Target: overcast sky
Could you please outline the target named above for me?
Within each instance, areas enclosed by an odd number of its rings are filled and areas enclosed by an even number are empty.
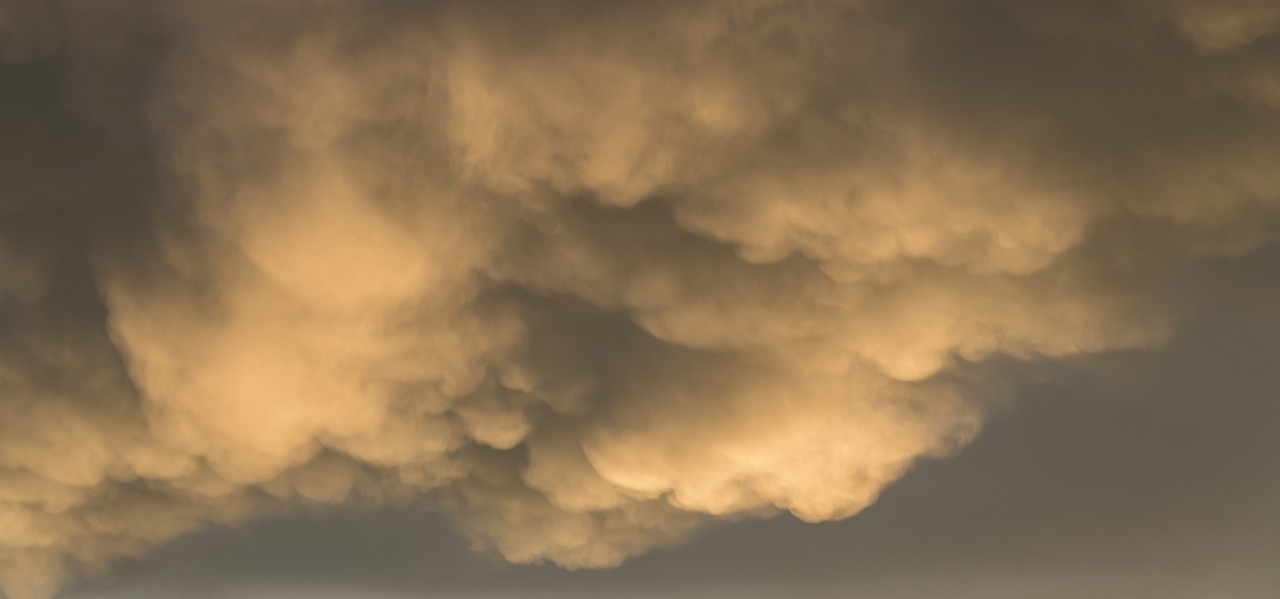
[[[0,595],[12,599],[383,597],[1273,598],[1280,589],[1280,172],[1280,9],[1269,0],[949,1],[787,0],[613,2],[0,0]]]

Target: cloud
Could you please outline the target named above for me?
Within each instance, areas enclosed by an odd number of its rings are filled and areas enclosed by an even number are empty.
[[[812,522],[853,516],[921,458],[952,454],[976,434],[991,398],[967,395],[954,380],[993,355],[1035,360],[1162,345],[1178,316],[1167,282],[1200,257],[1241,254],[1275,241],[1280,210],[1280,177],[1269,165],[1279,148],[1274,11],[1262,3],[1021,3],[986,0],[915,6],[880,1],[584,3],[241,2],[4,3],[6,102],[0,257],[0,585],[16,599],[50,596],[61,581],[194,530],[289,505],[422,502],[451,512],[476,544],[516,561],[600,568],[683,538],[709,518],[762,517],[784,510]]]

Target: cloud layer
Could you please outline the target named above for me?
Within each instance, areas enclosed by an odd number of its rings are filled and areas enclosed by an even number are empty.
[[[8,2],[0,4],[0,56],[5,60],[0,208],[0,588],[16,599],[49,597],[62,581],[191,531],[298,504],[425,503],[451,512],[475,544],[515,561],[599,568],[683,538],[709,517],[761,517],[784,510],[813,522],[859,512],[919,458],[951,454],[975,434],[993,398],[961,383],[992,355],[1039,359],[1161,345],[1175,326],[1178,303],[1166,283],[1200,257],[1243,253],[1275,241],[1280,220],[1280,10],[1265,1],[1077,2],[955,1],[550,2],[518,7],[496,2]]]

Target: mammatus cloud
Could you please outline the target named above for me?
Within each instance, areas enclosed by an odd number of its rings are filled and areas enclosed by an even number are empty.
[[[0,49],[7,64],[0,230],[0,584],[14,599],[48,598],[62,582],[190,531],[297,504],[420,502],[449,511],[477,545],[516,561],[599,568],[682,538],[711,517],[759,517],[785,510],[812,522],[855,515],[920,458],[952,453],[976,433],[988,402],[956,381],[995,354],[1035,360],[1162,344],[1177,320],[1166,282],[1199,257],[1246,252],[1275,240],[1280,219],[1280,10],[1261,0],[904,3],[882,1],[498,2],[8,2],[0,3]],[[39,103],[38,86],[61,93],[58,107]]]

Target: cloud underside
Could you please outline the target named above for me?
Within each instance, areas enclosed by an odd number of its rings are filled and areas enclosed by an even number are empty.
[[[1248,252],[1276,240],[1280,206],[1280,9],[1263,0],[903,3],[882,1],[498,2],[7,2],[0,3],[0,56],[5,60],[0,208],[0,588],[16,599],[49,597],[62,582],[185,533],[298,504],[425,504],[451,513],[476,545],[518,562],[597,568],[681,539],[710,518],[764,517],[784,510],[813,522],[855,515],[920,458],[952,454],[976,433],[1000,386],[980,366],[990,358],[1044,359],[1162,345],[1174,329],[1179,301],[1168,283],[1196,259]]]

